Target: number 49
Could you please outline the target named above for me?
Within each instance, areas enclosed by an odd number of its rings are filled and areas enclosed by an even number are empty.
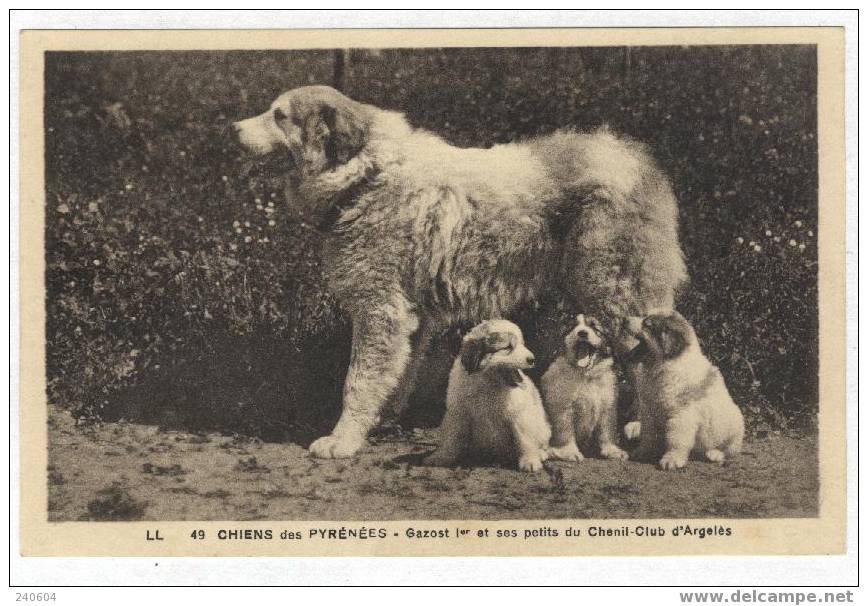
[[[205,531],[200,529],[201,530],[194,530],[190,535],[192,539],[196,539],[200,540],[205,539]]]

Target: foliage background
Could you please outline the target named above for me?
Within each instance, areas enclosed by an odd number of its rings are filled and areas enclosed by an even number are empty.
[[[348,325],[319,280],[317,234],[288,219],[274,168],[243,160],[224,135],[228,122],[262,111],[281,91],[304,84],[333,83],[334,60],[332,51],[47,53],[45,78],[47,356],[49,402],[73,408],[82,419],[123,418],[305,441],[327,430],[336,417],[349,350]],[[707,353],[720,368],[754,431],[810,428],[815,424],[817,404],[817,248],[816,51],[808,46],[731,46],[568,49],[435,49],[352,52],[343,84],[347,93],[359,100],[405,112],[413,125],[430,129],[457,146],[485,146],[564,128],[590,129],[603,125],[647,143],[672,179],[681,205],[681,233],[692,281],[678,306],[695,325]],[[437,422],[436,388],[432,402],[419,404]]]

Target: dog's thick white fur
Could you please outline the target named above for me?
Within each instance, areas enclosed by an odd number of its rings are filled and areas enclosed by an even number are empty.
[[[424,462],[429,465],[452,466],[464,455],[471,455],[516,463],[522,471],[539,471],[546,457],[551,433],[538,389],[522,371],[534,365],[534,356],[525,346],[520,328],[505,320],[491,320],[479,324],[464,337],[460,353],[451,370],[447,389],[446,412],[441,428],[441,444]]]
[[[604,458],[625,460],[629,457],[616,443],[617,413],[617,380],[610,348],[601,334],[597,319],[580,314],[576,319],[576,324],[564,339],[564,349],[542,377],[541,386],[544,406],[552,427],[552,435],[550,453],[552,457],[564,460],[581,461],[590,451],[595,450]]]
[[[347,457],[359,450],[390,397],[401,407],[411,393],[416,376],[434,337],[453,324],[507,316],[520,306],[551,294],[562,294],[606,323],[658,307],[672,308],[676,288],[687,278],[678,238],[676,202],[668,181],[639,144],[621,139],[604,130],[589,134],[561,132],[531,140],[483,149],[460,149],[425,131],[412,128],[401,114],[357,102],[328,87],[313,86],[295,89],[280,96],[265,113],[234,124],[240,143],[254,154],[287,153],[295,166],[287,176],[286,195],[291,209],[323,231],[323,269],[330,289],[353,322],[353,349],[343,395],[343,413],[332,434],[314,442],[309,449],[317,457]]]
[[[631,363],[638,365],[638,387],[640,391],[640,445],[631,458],[639,460],[658,460],[661,468],[671,470],[683,467],[691,454],[700,455],[713,462],[721,462],[741,451],[744,432],[744,420],[741,412],[730,396],[721,373],[703,354],[693,327],[676,311],[664,311],[642,318],[628,318],[627,325],[641,342],[631,357]]]

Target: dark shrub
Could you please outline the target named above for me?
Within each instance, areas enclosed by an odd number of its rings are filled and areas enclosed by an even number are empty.
[[[228,121],[262,111],[279,91],[309,83],[331,83],[333,61],[330,52],[48,53],[46,63],[46,233],[49,401],[74,407],[82,417],[133,418],[194,428],[211,427],[303,442],[327,429],[336,417],[349,351],[349,327],[321,283],[316,233],[288,221],[274,172],[243,160],[222,134]],[[816,57],[813,47],[754,46],[674,48],[387,50],[376,56],[355,52],[346,76],[347,93],[361,100],[405,111],[413,124],[433,130],[455,144],[485,146],[563,128],[591,129],[603,124],[647,143],[673,180],[681,205],[682,237],[692,281],[679,303],[752,422],[778,427],[812,422],[817,404],[817,253]],[[557,325],[558,314],[542,314],[524,325]],[[428,388],[428,399],[438,400],[437,389]]]

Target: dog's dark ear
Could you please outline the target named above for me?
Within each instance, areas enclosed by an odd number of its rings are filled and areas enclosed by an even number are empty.
[[[367,137],[367,125],[362,112],[356,107],[357,103],[349,99],[340,99],[331,104],[324,105],[321,110],[321,118],[328,130],[325,146],[326,155],[329,161],[334,164],[341,164],[345,163],[355,156],[365,145]]]
[[[647,344],[644,340],[640,340],[639,344],[626,354],[625,358],[625,362],[629,364],[639,364],[644,362],[650,354],[650,350]]]
[[[517,368],[506,366],[497,367],[497,375],[504,385],[511,387],[516,387],[522,384],[523,378],[521,373]]]
[[[658,340],[662,351],[666,358],[671,359],[679,356],[687,348],[687,338],[680,326],[677,326],[672,323],[664,322],[660,328],[659,336]]]
[[[482,339],[465,340],[462,346],[460,355],[462,365],[468,373],[473,373],[479,371],[482,359],[486,354],[486,345]]]

